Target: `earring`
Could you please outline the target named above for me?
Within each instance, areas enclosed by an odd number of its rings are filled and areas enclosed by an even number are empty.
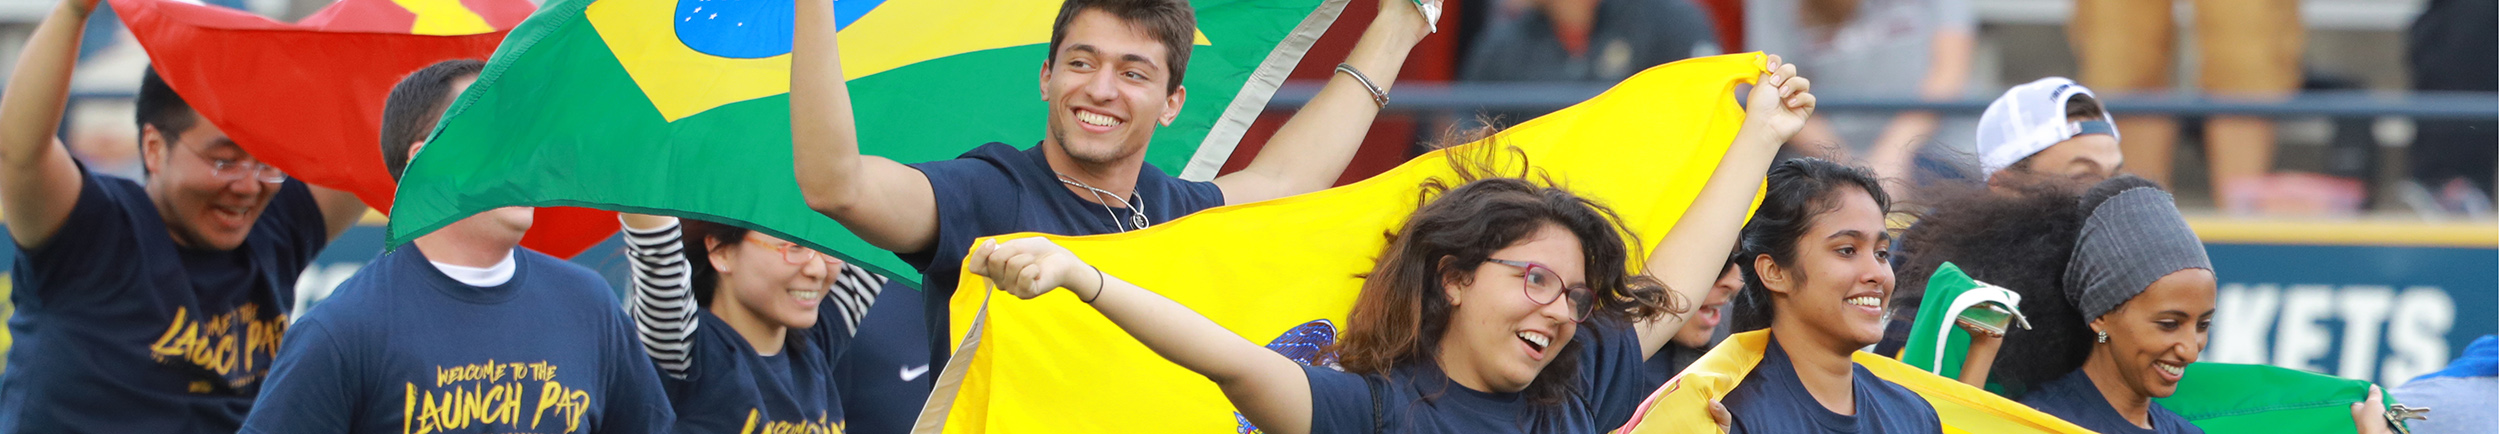
[[[2108,343],[2108,335],[2103,331],[2099,330],[2095,330],[2096,338],[2096,343],[2104,344]]]

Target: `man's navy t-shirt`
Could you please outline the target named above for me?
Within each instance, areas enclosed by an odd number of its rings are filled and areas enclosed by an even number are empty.
[[[927,300],[925,313],[931,340],[932,363],[943,364],[953,349],[948,345],[948,301],[954,292],[963,261],[976,238],[1022,232],[1078,236],[1120,232],[1131,219],[1129,205],[1119,203],[1098,204],[1068,189],[1048,165],[1042,145],[1021,151],[995,141],[976,148],[955,159],[912,164],[928,177],[936,204],[938,233],[930,250],[897,256],[923,273],[922,287]],[[1225,203],[1216,184],[1180,180],[1147,163],[1139,172],[1134,192],[1149,223],[1164,222]]]
[[[1854,415],[1840,415],[1825,408],[1805,390],[1796,373],[1795,367],[1776,339],[1771,339],[1761,362],[1722,401],[1734,419],[1729,433],[1941,433],[1941,425],[1933,407],[1922,398],[1905,388],[1877,377],[1864,367],[1853,363],[1852,385],[1855,408]]]
[[[1653,391],[1662,387],[1708,352],[1708,348],[1690,348],[1674,342],[1669,342],[1643,362],[1644,386]]]
[[[841,396],[852,397],[841,402],[847,420],[845,434],[902,434],[911,430],[931,391],[937,369],[929,363],[929,330],[923,320],[923,293],[890,280],[862,320],[851,347],[838,361],[834,374]]]
[[[2203,430],[2182,417],[2156,404],[2148,404],[2148,421],[2153,425],[2151,429],[2137,427],[2118,413],[2084,372],[2079,369],[2056,380],[2042,384],[2024,396],[2019,402],[2087,429],[2106,434],[2180,434],[2184,433],[2203,434]]]
[[[688,338],[689,363],[683,379],[662,375],[661,381],[679,417],[675,431],[687,433],[811,432],[846,433],[843,406],[835,384],[834,365],[849,346],[853,335],[841,319],[838,304],[826,299],[815,327],[789,330],[782,350],[771,356],[761,355],[735,328],[706,309],[695,315],[700,323]],[[885,399],[874,395],[863,399]]]
[[[1597,325],[1608,321],[1583,323],[1570,341],[1580,353],[1577,392],[1557,408],[1537,409],[1528,403],[1523,393],[1492,393],[1476,391],[1454,383],[1435,363],[1418,363],[1396,368],[1382,386],[1379,413],[1375,415],[1373,390],[1365,377],[1324,367],[1304,367],[1312,398],[1311,434],[1370,434],[1378,416],[1387,432],[1422,434],[1449,433],[1602,433],[1627,423],[1649,391],[1644,389],[1639,338],[1632,328],[1622,325]]]
[[[10,298],[17,310],[8,323],[14,341],[0,383],[0,433],[41,432],[233,433],[252,407],[288,322],[296,280],[328,242],[324,219],[305,184],[292,180],[282,183],[239,247],[225,253],[177,248],[159,211],[139,183],[85,172],[80,193],[62,226],[39,248],[25,250],[14,263]]]
[[[254,434],[302,433],[479,433],[528,432],[639,433],[668,432],[674,416],[650,361],[636,343],[637,336],[615,293],[593,272],[560,259],[516,248],[514,273],[508,282],[492,287],[467,286],[431,265],[416,245],[407,245],[377,258],[339,286],[331,298],[308,312],[286,338],[263,393],[240,432]]]

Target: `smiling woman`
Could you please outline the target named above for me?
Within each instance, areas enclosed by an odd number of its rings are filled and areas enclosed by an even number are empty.
[[[1518,177],[1490,177],[1452,186],[1436,181],[1425,186],[1428,199],[1397,232],[1368,274],[1339,343],[1327,349],[1343,370],[1286,361],[1283,356],[1232,336],[1201,318],[1150,318],[1159,333],[1130,328],[1130,333],[1158,353],[1205,375],[1223,387],[1248,421],[1269,432],[1360,432],[1376,426],[1411,427],[1420,432],[1587,432],[1621,423],[1644,395],[1640,363],[1656,346],[1646,345],[1633,325],[1680,309],[1656,279],[1628,273],[1628,233],[1610,210],[1568,191]],[[1000,280],[1002,289],[1029,299],[1063,285],[1118,323],[1192,311],[1098,271],[1044,238],[1025,238],[983,247],[972,256],[973,271]]]
[[[2008,341],[2025,347],[2056,346],[2049,351],[2087,355],[2082,358],[1998,358],[2009,367],[2007,380],[2032,386],[2020,400],[2047,413],[2103,433],[2200,433],[2197,425],[2151,401],[2175,394],[2187,366],[2200,358],[2216,308],[2216,279],[2203,245],[2179,214],[2171,196],[2149,181],[2131,176],[2104,181],[2082,195],[2080,226],[2061,280],[2062,302],[2080,315],[2045,317],[2034,337]],[[2051,372],[2064,372],[2051,379],[2039,375]]]
[[[1884,328],[1883,302],[1894,287],[1885,221],[1890,202],[1880,184],[1865,170],[1811,157],[1783,161],[1770,169],[1762,206],[1740,234],[1739,261],[1746,285],[1734,299],[1733,328],[1740,332],[1769,328],[1772,337],[1760,363],[1726,396],[1725,403],[1735,420],[1729,432],[1850,432],[1935,433],[1941,430],[1934,408],[1909,390],[1878,377],[1850,360],[1851,354],[1880,340]]]

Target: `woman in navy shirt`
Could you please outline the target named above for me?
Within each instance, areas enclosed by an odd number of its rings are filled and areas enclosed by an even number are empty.
[[[730,432],[843,432],[846,425],[833,370],[849,344],[861,317],[881,292],[886,279],[791,242],[739,227],[703,221],[624,214],[628,255],[632,260],[633,293],[627,302],[647,353],[661,372],[661,382],[678,416],[676,431],[695,433]]]
[[[2024,294],[2024,309],[2035,328],[2009,334],[1989,377],[2027,405],[2092,430],[2105,433],[2202,433],[2196,426],[2152,401],[2174,393],[2188,366],[2200,358],[2216,306],[2216,278],[2200,240],[2189,228],[2169,195],[2148,180],[2122,176],[2097,184],[2077,199],[2067,193],[2068,206],[2020,207],[2038,200],[1978,197],[1966,208],[1996,210],[1993,217],[1940,216],[1936,230],[1978,233],[1960,228],[1988,224],[1984,220],[2063,220],[2029,236],[2045,238],[2047,242],[2015,243],[1989,236],[1942,237],[1949,251],[1973,251],[1979,245],[2025,246],[1985,255],[1938,258],[1996,272],[1989,281],[2034,282],[2012,287]],[[2057,260],[2052,266],[2002,266],[2017,259],[2024,263]]]
[[[1746,122],[1708,183],[1643,266],[1657,277],[1629,274],[1629,245],[1641,246],[1605,207],[1558,188],[1513,177],[1471,178],[1482,171],[1458,166],[1467,183],[1453,187],[1437,182],[1425,184],[1429,199],[1397,230],[1368,274],[1339,342],[1327,350],[1338,368],[1305,365],[1245,339],[1167,298],[1099,271],[1045,238],[1028,238],[980,246],[967,261],[967,268],[1023,299],[1064,287],[1158,354],[1217,383],[1248,423],[1271,433],[1479,433],[1524,432],[1597,433],[1625,424],[1647,394],[1640,362],[1668,342],[1719,271],[1734,235],[1777,147],[1796,131],[1814,106],[1807,82],[1773,56],[1772,69],[1750,93]],[[1452,164],[1486,160],[1455,157]]]
[[[1746,285],[1733,300],[1732,328],[1739,332],[1770,328],[1770,342],[1760,363],[1723,400],[1734,420],[1730,433],[1937,433],[1941,428],[1933,407],[1906,388],[1881,379],[1850,359],[1857,350],[1876,343],[1885,331],[1882,305],[1894,285],[1888,249],[1890,242],[1885,220],[1890,204],[1881,186],[1866,170],[1810,157],[1784,161],[1770,169],[1763,204],[1740,234],[1741,269]]]

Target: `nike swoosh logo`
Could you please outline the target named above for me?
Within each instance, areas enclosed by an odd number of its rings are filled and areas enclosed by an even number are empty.
[[[915,367],[902,367],[900,370],[900,377],[902,381],[907,382],[913,381],[927,373],[931,369],[929,365],[926,364]]]

